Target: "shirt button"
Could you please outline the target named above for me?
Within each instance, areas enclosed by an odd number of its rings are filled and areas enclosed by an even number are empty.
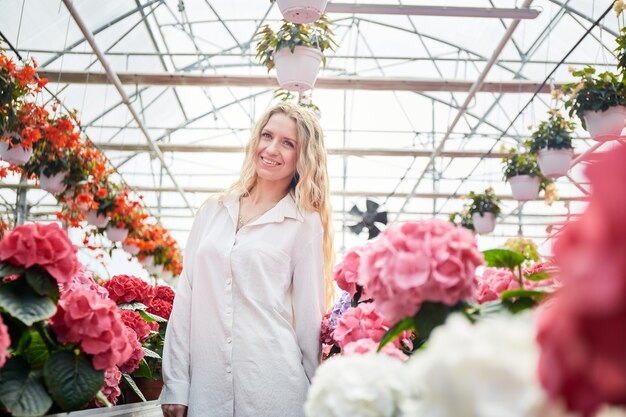
[[[230,337],[226,339],[226,340],[228,344],[232,343],[232,339]]]
[[[226,309],[226,314],[229,315],[231,314],[231,309]]]
[[[229,366],[227,367],[226,368],[226,372],[230,374],[232,372],[232,368]]]
[[[228,278],[226,281],[227,286],[230,286],[231,282],[230,278],[229,280]]]

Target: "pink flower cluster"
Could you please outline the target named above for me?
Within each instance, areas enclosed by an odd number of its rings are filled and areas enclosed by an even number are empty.
[[[347,356],[358,354],[376,353],[378,350],[379,343],[369,338],[365,338],[348,343],[342,350],[342,355]],[[386,344],[381,350],[381,352],[397,359],[404,361],[408,360],[408,356],[392,344]]]
[[[7,355],[8,357],[7,351],[10,346],[11,342],[10,337],[7,326],[4,323],[0,315],[0,367],[5,366]]]
[[[100,370],[105,370],[114,366],[122,364],[128,360],[132,353],[132,346],[129,344],[125,326],[121,318],[116,305],[113,301],[100,298],[96,292],[85,289],[80,289],[68,294],[58,302],[56,314],[49,320],[58,340],[62,343],[80,343],[81,349],[86,353],[93,355],[92,362],[95,369]]]
[[[147,311],[152,314],[156,315],[167,320],[169,320],[171,314],[172,308],[172,304],[164,300],[156,298],[151,302]]]
[[[167,302],[171,304],[174,302],[175,294],[175,293],[172,288],[166,285],[158,285],[156,288],[156,292],[155,299],[159,299]]]
[[[122,374],[118,367],[114,366],[115,367],[110,368],[105,371],[105,378],[104,385],[101,391],[108,400],[113,405],[117,404],[118,399],[121,394],[121,391],[119,387],[119,383],[121,379]],[[96,400],[95,399],[95,405],[98,407],[102,407],[105,405]]]
[[[327,345],[331,345],[331,346],[335,344],[335,340],[333,336],[334,329],[330,320],[331,312],[329,312],[323,317],[321,326],[320,335],[320,340],[322,344]]]
[[[78,263],[77,271],[68,282],[59,284],[61,298],[63,298],[66,294],[71,293],[79,289],[87,289],[96,292],[101,299],[109,299],[108,291],[102,286],[97,284],[93,278],[92,272],[85,268],[82,264]]]
[[[334,267],[333,272],[333,276],[339,288],[349,293],[352,299],[357,291],[358,277],[358,272],[360,264],[360,248],[355,248],[350,251],[344,256],[343,260]]]
[[[342,350],[350,343],[363,339],[370,339],[377,343],[381,341],[385,333],[393,324],[386,321],[377,313],[375,303],[362,303],[355,307],[349,308],[341,317],[337,319],[337,324],[333,334],[335,341]],[[396,347],[400,347],[403,340],[410,345],[411,332],[406,331],[398,338],[393,341]]]
[[[6,261],[14,265],[29,268],[38,264],[60,283],[66,283],[71,279],[77,268],[78,262],[76,256],[77,248],[72,244],[67,235],[56,223],[44,224],[35,223],[15,227],[14,229],[5,233],[0,243],[0,261]]]
[[[126,326],[134,331],[136,336],[141,343],[148,338],[151,329],[147,322],[134,310],[120,309],[120,314],[123,321]]]
[[[413,316],[425,301],[440,302],[451,306],[460,301],[471,298],[475,290],[475,268],[483,264],[482,254],[478,250],[474,236],[468,230],[438,219],[431,219],[426,221],[412,221],[390,226],[381,233],[377,239],[366,246],[360,254],[359,282],[374,300],[381,315],[390,322],[395,323],[409,316]]]
[[[140,362],[144,356],[144,352],[141,343],[139,342],[137,334],[130,328],[126,326],[126,334],[129,345],[132,347],[132,353],[129,359],[119,366],[119,368],[122,372],[130,374],[138,368]]]
[[[499,299],[502,292],[510,290],[519,289],[519,282],[509,269],[502,268],[485,268],[484,272],[478,280],[478,286],[474,298],[480,304],[490,301],[494,301]],[[558,280],[554,278],[539,281],[523,280],[524,289],[532,289],[550,286],[558,284]],[[529,274],[543,271],[545,268],[544,264],[538,264],[525,272],[525,274]]]
[[[117,303],[129,303],[137,301],[147,306],[149,306],[156,294],[155,288],[151,285],[139,278],[134,276],[124,275],[118,275],[103,283],[104,287],[108,290],[110,298]]]
[[[537,336],[541,350],[539,366],[540,381],[552,398],[564,399],[570,409],[590,416],[603,404],[626,405],[626,287],[626,222],[623,215],[626,210],[626,193],[620,192],[626,179],[626,146],[620,144],[588,168],[586,173],[591,181],[593,193],[587,209],[578,221],[567,225],[554,243],[555,260],[561,272],[560,277],[563,285],[551,303],[541,311]]]

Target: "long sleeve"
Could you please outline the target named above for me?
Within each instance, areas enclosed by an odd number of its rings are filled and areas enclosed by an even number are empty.
[[[325,306],[325,289],[323,273],[324,256],[322,247],[323,241],[323,232],[317,235],[306,245],[302,247],[294,267],[292,294],[295,332],[303,357],[303,366],[308,379],[311,380],[321,359],[320,328]]]
[[[176,290],[176,294],[171,315],[169,320],[165,337],[162,365],[162,373],[164,381],[164,387],[160,397],[160,403],[165,404],[177,404],[188,405],[190,385],[190,364],[192,298],[193,276],[193,263],[201,232],[204,226],[202,219],[207,207],[203,207],[194,220],[185,249],[183,260],[183,269]]]

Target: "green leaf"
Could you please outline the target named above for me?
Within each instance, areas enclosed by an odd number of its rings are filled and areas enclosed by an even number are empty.
[[[4,278],[4,277],[12,275],[20,274],[24,271],[24,267],[16,266],[7,262],[0,262],[0,278]]]
[[[56,308],[55,303],[48,297],[37,294],[31,287],[22,280],[17,280],[0,286],[0,307],[4,309],[8,314],[16,318],[29,327],[35,322],[47,319],[56,313]]]
[[[444,323],[450,312],[457,309],[456,307],[451,307],[438,302],[424,302],[418,312],[413,316],[413,320],[416,332],[420,340],[424,341],[428,339],[433,329],[438,326]]]
[[[152,373],[145,359],[146,358],[142,358],[139,364],[139,367],[132,374],[136,377],[142,377],[152,379]]]
[[[147,309],[148,308],[145,304],[138,302],[134,302],[130,303],[122,303],[118,304],[118,307],[122,309],[129,310],[138,310],[142,311]]]
[[[513,290],[509,290],[501,292],[501,300],[508,300],[513,298],[524,297],[528,298],[531,297],[538,297],[540,298],[553,291],[549,291],[538,289],[529,290],[525,289],[517,289]]]
[[[506,249],[492,249],[490,250],[483,251],[485,262],[488,267],[505,268],[513,270],[523,263],[526,259],[523,255],[517,252]]]
[[[112,407],[113,405],[103,393],[100,389],[96,395],[96,399],[102,404],[107,407]]]
[[[502,305],[508,309],[511,313],[515,314],[520,312],[526,310],[533,308],[537,303],[533,298],[527,297],[522,297],[515,300],[508,299],[503,301]]]
[[[31,332],[30,342],[27,349],[25,350],[24,355],[25,358],[33,369],[42,369],[44,365],[49,358],[50,357],[50,353],[44,341],[41,336],[38,332]]]
[[[87,355],[82,353],[77,355],[72,351],[67,351],[63,350],[55,353],[49,359],[44,367],[44,379],[51,395],[57,404],[65,411],[70,411],[79,409],[94,397],[103,386],[104,382],[104,371],[99,371],[95,370],[90,359]]]
[[[130,375],[126,373],[122,373],[122,376],[125,382],[133,391],[143,402],[147,402],[146,398],[145,397],[136,384]]]
[[[150,322],[167,323],[167,320],[161,317],[154,314],[149,313],[141,310],[137,312],[141,315],[141,316],[146,322]]]
[[[556,275],[555,272],[549,271],[543,271],[535,273],[526,275],[523,277],[528,280],[537,282],[547,280],[552,278]]]
[[[46,391],[41,379],[41,372],[32,371],[27,363],[22,357],[13,357],[8,359],[6,363],[0,372],[0,401],[13,417],[31,417],[44,415],[52,405],[52,400]]]
[[[51,296],[53,299],[58,300],[59,294],[59,290],[57,282],[45,269],[38,267],[34,267],[26,270],[25,277],[26,275],[26,280],[33,290],[38,294],[42,296]]]
[[[379,351],[388,343],[394,340],[403,332],[407,330],[414,331],[413,317],[407,317],[394,325],[386,332],[381,340],[377,351]]]
[[[144,355],[144,357],[148,357],[156,359],[161,359],[161,356],[157,353],[147,348],[143,347]]]

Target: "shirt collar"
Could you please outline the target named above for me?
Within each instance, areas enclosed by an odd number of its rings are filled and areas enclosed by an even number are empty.
[[[297,207],[294,199],[290,192],[285,196],[271,209],[251,224],[261,224],[275,222],[281,222],[286,218],[291,218],[301,222],[304,222],[304,217],[301,212]],[[223,197],[222,203],[229,213],[232,220],[236,223],[238,218],[240,194],[232,193]]]

